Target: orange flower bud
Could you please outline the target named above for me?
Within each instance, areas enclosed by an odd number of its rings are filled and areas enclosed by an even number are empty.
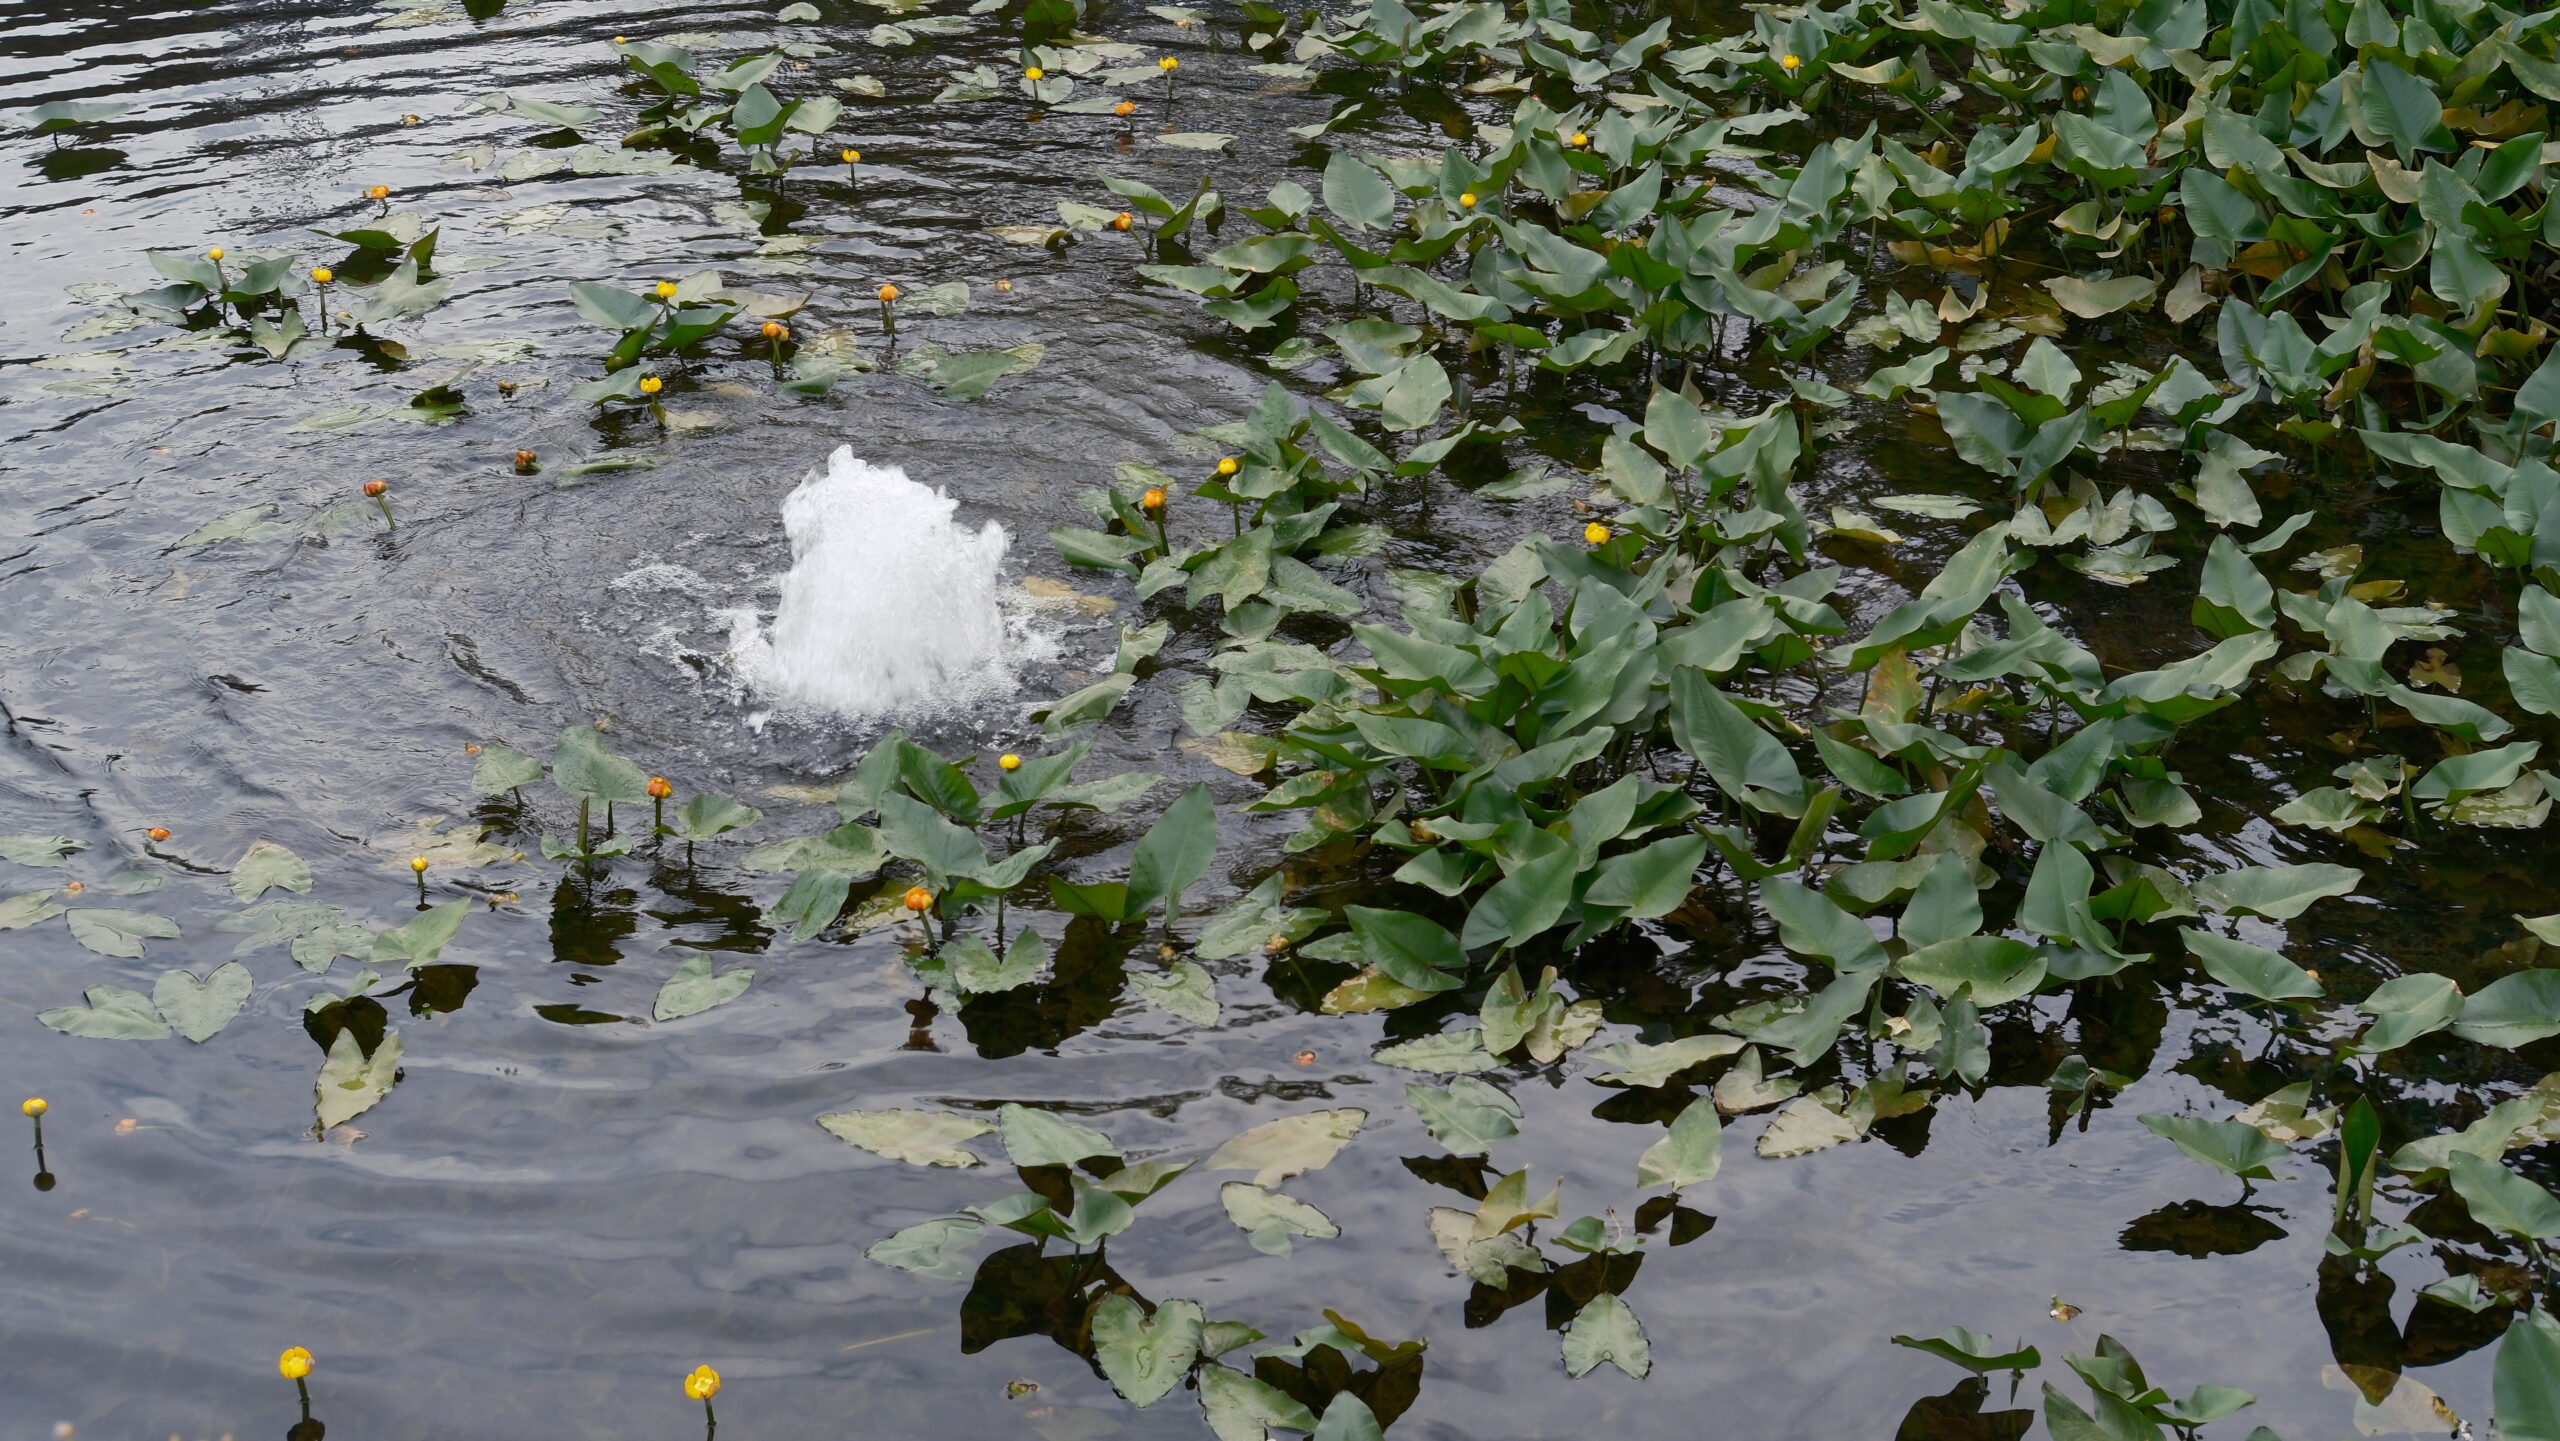
[[[885,305],[893,302],[899,298],[900,292],[894,284],[884,284],[878,288],[877,296],[880,302]]]
[[[1140,504],[1142,510],[1152,512],[1161,510],[1166,505],[1166,494],[1162,488],[1149,488],[1141,495]]]
[[[923,886],[913,886],[906,891],[903,898],[903,905],[909,912],[922,913],[930,909],[934,903],[934,895]]]
[[[361,492],[368,498],[378,498],[387,492],[388,486],[386,481],[379,479],[364,481]]]
[[[647,781],[646,792],[652,798],[658,800],[666,799],[672,795],[672,786],[664,777],[653,776]]]
[[[762,325],[761,330],[763,337],[769,340],[779,340],[787,337],[789,333],[788,329],[779,322],[769,320]]]
[[[170,838],[171,832],[163,827],[153,826],[146,833],[149,839],[154,842],[164,842]]]
[[[1125,232],[1131,228],[1134,218],[1132,213],[1124,211],[1116,214],[1110,222],[1111,226],[1114,230]]]

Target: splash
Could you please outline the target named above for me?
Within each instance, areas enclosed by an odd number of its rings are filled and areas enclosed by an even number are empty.
[[[823,471],[813,470],[784,501],[781,514],[794,553],[768,633],[753,613],[732,615],[732,657],[748,686],[785,708],[870,718],[944,712],[1007,692],[1014,686],[1011,637],[998,594],[998,572],[1009,542],[1004,527],[991,521],[974,532],[955,522],[956,499],[910,479],[900,467],[871,465],[854,457],[849,446],[835,449]]]

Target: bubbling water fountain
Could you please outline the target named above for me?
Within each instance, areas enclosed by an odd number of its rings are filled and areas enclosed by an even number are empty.
[[[780,509],[794,556],[768,633],[752,611],[732,616],[732,654],[741,676],[754,690],[787,708],[873,718],[947,711],[1012,689],[1012,644],[998,592],[998,573],[1009,542],[1003,526],[991,521],[974,531],[955,522],[956,499],[909,478],[901,467],[868,464],[840,446],[787,497]]]

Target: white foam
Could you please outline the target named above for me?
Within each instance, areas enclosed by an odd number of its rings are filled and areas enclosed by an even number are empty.
[[[788,496],[780,509],[794,554],[769,631],[753,611],[730,612],[732,661],[746,685],[784,708],[871,719],[943,712],[1011,692],[1015,649],[998,596],[998,573],[1009,542],[1004,527],[992,521],[973,531],[955,522],[956,499],[910,479],[899,466],[874,466],[856,458],[841,446]]]

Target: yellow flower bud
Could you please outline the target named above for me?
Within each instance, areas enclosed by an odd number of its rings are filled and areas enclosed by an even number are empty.
[[[1461,193],[1458,204],[1465,209],[1475,208],[1478,203],[1478,197],[1473,191]]]
[[[1779,63],[1783,70],[1792,73],[1801,67],[1802,61],[1797,55],[1791,54],[1782,55]]]
[[[1024,79],[1035,82],[1044,79],[1044,72],[1041,67],[1033,66],[1025,68]]]
[[[313,1355],[307,1349],[297,1346],[283,1351],[279,1356],[277,1365],[280,1375],[286,1379],[300,1381],[309,1375],[313,1368]]]
[[[1216,469],[1218,474],[1222,476],[1233,476],[1239,472],[1240,465],[1237,459],[1233,457],[1225,457],[1218,462]]]
[[[1167,56],[1160,59],[1159,67],[1161,71],[1170,72],[1178,68],[1180,61],[1175,57]]]
[[[223,248],[219,246],[208,248],[207,259],[218,262],[226,256]]]
[[[687,1375],[684,1381],[684,1390],[688,1398],[707,1402],[719,1393],[722,1384],[720,1375],[710,1366],[703,1364]]]
[[[1568,143],[1571,148],[1587,148],[1590,142],[1588,133],[1577,131],[1570,136]]]
[[[861,159],[861,153],[858,149],[846,148],[840,152],[842,160],[849,165],[859,163]]]
[[[663,299],[674,299],[680,290],[676,283],[662,281],[658,283],[655,288],[657,295]]]
[[[638,386],[641,393],[648,395],[655,395],[663,389],[663,380],[653,375],[643,377]]]
[[[1022,763],[1021,758],[1016,754],[1008,753],[1001,756],[998,762],[1000,769],[1006,772],[1011,772],[1019,769]]]
[[[40,1117],[49,1110],[49,1103],[42,1097],[31,1097],[22,1102],[22,1114],[29,1117]]]
[[[412,858],[411,866],[414,873],[423,874],[429,867],[430,863],[427,858],[421,856]]]
[[[1601,523],[1595,521],[1585,526],[1584,537],[1589,544],[1596,546],[1607,543],[1612,537],[1612,532],[1609,527]]]
[[[334,280],[334,272],[329,267],[316,267],[310,272],[312,281],[323,286],[330,283]]]

